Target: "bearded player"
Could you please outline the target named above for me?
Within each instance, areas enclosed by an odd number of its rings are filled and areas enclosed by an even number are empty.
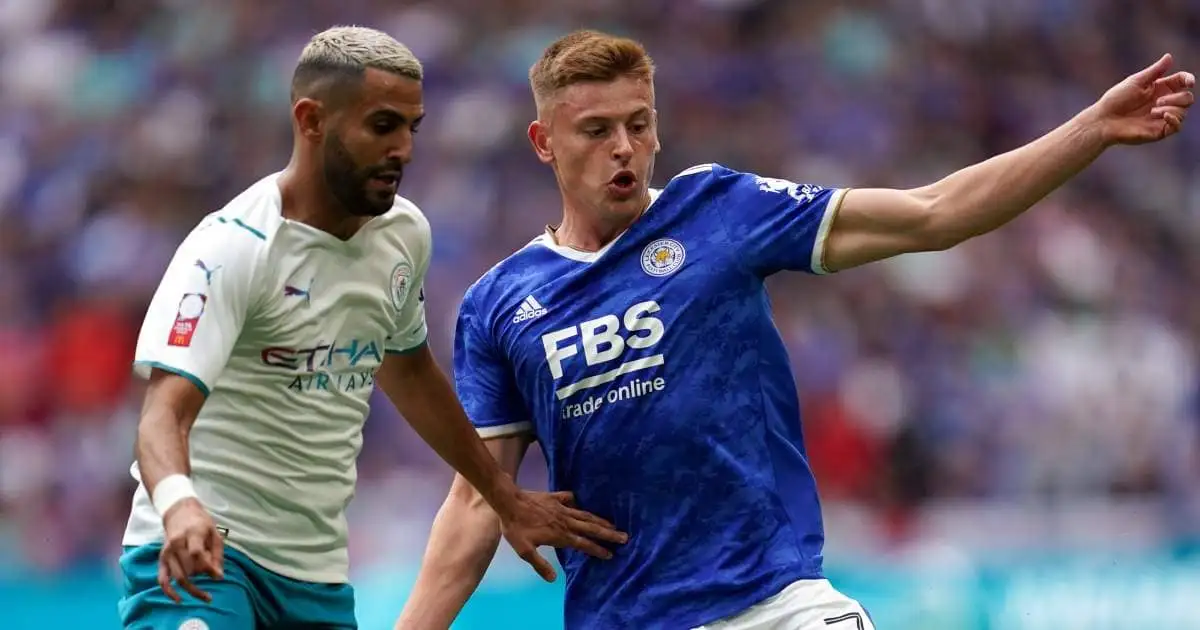
[[[605,558],[611,553],[583,536],[618,542],[622,538],[607,522],[567,506],[570,496],[522,493],[482,445],[427,346],[422,287],[432,253],[429,224],[415,205],[396,194],[423,114],[421,65],[408,49],[380,31],[341,26],[314,36],[300,55],[292,83],[293,156],[285,170],[262,179],[199,224],[178,249],[148,309],[136,349],[136,372],[150,380],[137,436],[134,476],[139,482],[125,536],[121,564],[126,586],[119,608],[125,628],[252,630],[258,628],[355,628],[353,589],[349,586],[346,508],[353,494],[369,395],[377,384],[419,434],[500,513],[509,542],[546,577],[553,579],[553,568],[535,552],[538,545],[570,545]]]

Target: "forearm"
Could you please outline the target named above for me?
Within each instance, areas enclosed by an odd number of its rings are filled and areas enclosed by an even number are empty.
[[[476,432],[461,406],[448,380],[430,356],[425,360],[415,364],[415,369],[395,371],[393,366],[384,366],[390,372],[384,380],[385,391],[398,410],[423,440],[445,461],[473,486],[493,507],[506,505],[509,498],[519,492],[515,482],[499,465]]]
[[[397,630],[447,629],[481,582],[498,547],[501,534],[498,517],[478,495],[472,500],[451,495],[439,511],[432,527],[429,541],[417,581],[396,625]]]
[[[188,435],[190,423],[170,410],[160,407],[150,407],[145,410],[139,422],[135,448],[135,452],[141,479],[149,492],[153,492],[161,480],[174,474],[190,475],[190,465],[188,449]]]
[[[1066,123],[1031,143],[956,172],[931,185],[912,191],[927,205],[932,232],[944,247],[996,229],[1015,218],[1092,163],[1108,146],[1091,110],[1086,110]]]

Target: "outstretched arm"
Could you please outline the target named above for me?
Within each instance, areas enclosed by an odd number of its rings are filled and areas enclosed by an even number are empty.
[[[480,583],[498,547],[501,535],[499,519],[476,489],[459,474],[454,480],[449,493],[434,522],[420,572],[413,590],[395,626],[396,630],[444,629],[449,627]],[[530,443],[529,435],[523,434],[486,441],[486,445],[505,472],[515,477]]]
[[[1194,76],[1186,71],[1164,76],[1172,61],[1168,54],[1157,62],[1113,87],[1098,101],[1065,124],[1029,144],[954,173],[930,185],[911,190],[861,189],[848,190],[833,221],[824,252],[824,267],[830,270],[841,270],[904,253],[945,249],[1008,223],[1089,165],[1108,147],[1117,144],[1140,144],[1160,140],[1180,131],[1188,108],[1193,104]]]

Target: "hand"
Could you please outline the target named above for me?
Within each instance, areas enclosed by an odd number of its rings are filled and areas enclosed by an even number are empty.
[[[1195,101],[1191,90],[1195,84],[1195,76],[1189,72],[1179,72],[1166,76],[1173,62],[1172,55],[1166,54],[1152,65],[1128,77],[1107,91],[1092,108],[1107,144],[1141,144],[1161,140],[1180,131],[1188,109]]]
[[[176,503],[163,516],[165,538],[159,561],[158,584],[168,596],[177,603],[183,601],[172,585],[172,581],[176,582],[193,596],[207,603],[211,601],[211,596],[190,582],[190,576],[204,574],[218,580],[223,579],[223,541],[211,517],[198,500],[191,498]]]
[[[612,554],[594,540],[623,544],[628,540],[627,535],[616,530],[611,523],[588,512],[573,508],[573,495],[569,492],[542,493],[520,491],[516,496],[510,509],[501,514],[502,533],[519,556],[534,567],[535,571],[547,582],[552,582],[557,578],[554,569],[537,551],[537,547],[547,545],[562,548],[571,547],[600,559],[610,559]]]

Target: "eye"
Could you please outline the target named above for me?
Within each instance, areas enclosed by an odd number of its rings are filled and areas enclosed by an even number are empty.
[[[584,133],[590,137],[595,138],[600,138],[607,134],[607,129],[604,127],[589,127],[584,130]]]
[[[375,133],[379,135],[387,135],[396,129],[396,125],[395,122],[388,120],[380,120],[373,123],[372,128]]]
[[[632,133],[639,134],[643,133],[648,130],[649,124],[643,121],[638,121],[640,122],[635,122],[630,125],[630,129]]]

